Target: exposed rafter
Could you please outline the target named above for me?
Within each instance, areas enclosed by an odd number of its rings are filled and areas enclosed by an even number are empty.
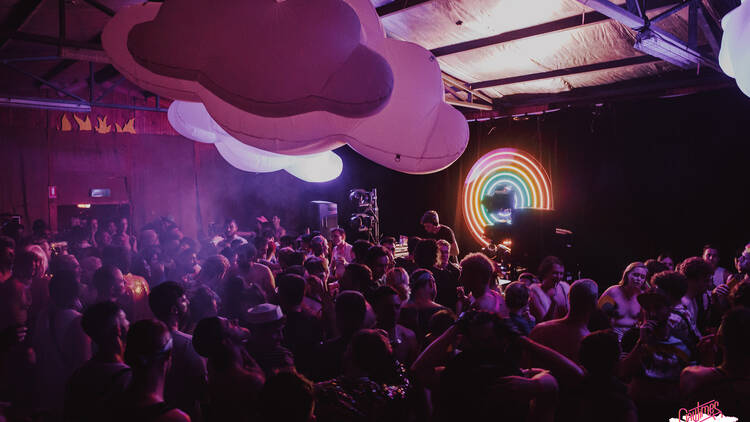
[[[543,112],[573,106],[593,105],[601,103],[642,99],[644,96],[655,97],[668,97],[688,95],[704,91],[725,88],[733,85],[733,80],[721,74],[709,71],[710,74],[697,75],[690,71],[676,71],[653,77],[635,79],[602,86],[579,88],[565,93],[532,95],[522,94],[506,97],[497,100],[493,111],[469,111],[464,113],[468,120],[506,117],[527,114],[539,114]]]
[[[471,88],[477,89],[501,86],[506,85],[523,82],[527,82],[556,77],[566,76],[588,72],[610,69],[648,63],[658,62],[660,59],[648,55],[644,55],[611,61],[595,63],[585,65],[530,74],[484,81],[470,84]]]
[[[432,0],[397,0],[392,2],[376,8],[376,11],[380,17],[382,17],[393,14],[401,12],[407,9],[417,5],[431,1]]]
[[[435,48],[430,51],[437,57],[453,54],[489,46],[556,32],[575,29],[609,20],[610,18],[604,14],[594,11],[590,11],[582,14],[559,19],[552,21],[491,36]],[[659,0],[655,1],[649,1],[647,11],[655,11],[675,4],[675,0]]]
[[[18,1],[11,9],[0,29],[0,49],[11,39],[11,35],[20,29],[23,25],[33,14],[38,8],[42,1],[43,0],[24,0],[22,1]]]

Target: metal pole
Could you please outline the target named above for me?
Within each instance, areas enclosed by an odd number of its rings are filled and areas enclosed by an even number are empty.
[[[89,62],[89,102],[93,104],[94,98],[94,88],[95,82],[93,68],[93,62]]]
[[[59,92],[69,96],[78,100],[82,103],[87,104],[89,103],[86,100],[40,77],[31,73],[21,69],[9,63],[2,63],[7,67],[27,76],[30,77],[44,85],[46,85],[54,89]]]

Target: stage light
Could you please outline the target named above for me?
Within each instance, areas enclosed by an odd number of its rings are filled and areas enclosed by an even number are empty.
[[[80,203],[76,205],[77,207],[78,208],[83,209],[87,209],[91,208],[91,204],[84,203]]]
[[[463,212],[466,223],[473,237],[485,247],[491,243],[484,234],[486,227],[498,224],[507,223],[510,216],[507,212],[495,212],[487,209],[485,197],[490,197],[499,190],[512,194],[514,208],[553,209],[553,202],[551,185],[549,177],[541,164],[529,154],[520,150],[509,148],[504,148],[492,151],[480,158],[471,169],[466,179],[463,190]]]

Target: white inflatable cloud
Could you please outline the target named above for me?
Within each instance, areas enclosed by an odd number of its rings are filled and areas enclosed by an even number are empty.
[[[736,79],[738,86],[745,95],[750,96],[750,1],[746,0],[742,0],[741,5],[726,14],[722,19],[723,37],[719,57],[719,62],[721,67],[725,74]]]
[[[175,130],[185,137],[198,142],[214,144],[222,157],[233,166],[244,171],[260,173],[273,172],[283,169],[296,177],[309,182],[324,182],[332,180],[338,177],[342,171],[343,165],[341,158],[331,151],[303,156],[289,156],[272,153],[246,145],[238,141],[225,132],[211,117],[201,103],[174,101],[168,109],[168,119]]]

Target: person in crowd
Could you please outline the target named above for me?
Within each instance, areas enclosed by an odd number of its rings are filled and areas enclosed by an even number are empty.
[[[189,302],[183,288],[177,283],[173,281],[166,281],[153,288],[149,296],[150,309],[156,318],[161,321],[169,328],[173,343],[171,364],[167,372],[164,388],[164,400],[171,406],[178,408],[189,415],[194,419],[200,414],[199,404],[206,391],[206,368],[204,362],[194,349],[191,336],[180,331],[180,327],[186,323],[189,307]]]
[[[220,297],[212,290],[206,286],[199,286],[188,292],[189,302],[189,321],[184,331],[187,333],[192,334],[198,322],[203,319],[218,316],[220,305]]]
[[[221,315],[236,321],[243,326],[247,326],[247,313],[248,309],[266,302],[266,297],[262,290],[257,286],[253,284],[248,285],[241,277],[230,277],[226,282],[222,291],[222,298]]]
[[[673,258],[671,253],[667,252],[662,252],[664,253],[659,254],[656,260],[666,265],[670,271],[674,271],[675,269],[675,261]]]
[[[310,373],[315,361],[315,347],[324,339],[324,332],[323,325],[320,320],[305,310],[302,305],[306,287],[306,282],[304,278],[295,274],[283,274],[278,279],[278,295],[280,305],[286,319],[286,323],[283,329],[283,340],[282,345],[292,351],[297,370],[303,373]]]
[[[251,335],[247,345],[248,352],[268,376],[279,370],[295,368],[294,359],[290,350],[282,346],[284,339],[283,335],[286,319],[280,307],[276,305],[265,303],[249,309],[247,319]]]
[[[439,217],[437,212],[433,210],[426,211],[419,222],[423,226],[425,233],[424,238],[439,240],[442,239],[447,241],[451,246],[450,254],[453,261],[456,261],[459,254],[459,249],[452,229],[445,225],[439,224]]]
[[[369,296],[377,287],[373,280],[372,272],[368,266],[362,264],[352,263],[347,266],[340,282],[340,291],[352,290],[360,292],[366,296]]]
[[[336,262],[337,259],[342,259],[347,263],[353,262],[354,258],[352,247],[352,245],[346,242],[346,234],[344,229],[339,227],[331,229],[331,260]]]
[[[520,367],[524,348],[541,350],[541,354],[552,354],[558,359],[566,360],[554,352],[520,336],[509,321],[495,314],[482,311],[469,311],[460,319],[425,349],[412,366],[416,379],[434,391],[435,421],[478,420],[494,420],[500,411],[504,420],[552,420],[559,382],[548,371],[539,369],[524,370]],[[456,345],[462,351],[455,355],[451,352]],[[580,372],[572,362],[568,364],[572,370]]]
[[[691,360],[696,357],[696,347],[700,338],[700,334],[695,325],[691,323],[687,308],[682,303],[682,298],[685,294],[687,290],[687,280],[681,273],[674,271],[663,271],[651,277],[651,285],[657,287],[666,294],[670,308],[670,313],[668,319],[668,324],[670,328],[670,333],[685,344],[691,350]]]
[[[14,279],[10,279],[0,284],[0,400],[12,406],[0,414],[5,413],[12,421],[15,414],[20,421],[26,417],[30,419],[32,412],[36,409],[37,387],[34,382],[35,362],[35,356],[28,334],[28,315],[31,302],[31,295],[25,285]]]
[[[128,311],[128,316],[134,321],[153,317],[148,304],[148,296],[150,289],[149,285],[145,279],[130,272],[131,262],[131,254],[130,250],[124,247],[110,246],[104,249],[102,257],[103,264],[118,267],[123,275],[125,282],[127,297],[131,304],[126,307]]]
[[[400,362],[408,367],[416,359],[419,349],[417,338],[414,332],[398,323],[401,309],[401,302],[396,291],[392,288],[388,286],[381,286],[374,292],[372,305],[376,316],[376,327],[383,330],[387,333],[393,352],[394,357]]]
[[[343,374],[343,358],[347,347],[353,335],[365,325],[367,306],[364,296],[359,291],[345,290],[338,294],[335,303],[335,315],[337,336],[323,342],[318,346],[316,356],[318,356],[313,372],[313,379],[319,381],[328,380]]]
[[[247,330],[222,317],[210,317],[199,321],[194,331],[193,342],[196,351],[202,356],[207,358],[209,401],[205,407],[204,420],[208,422],[235,421],[247,422],[254,419],[258,396],[266,380],[263,371],[244,349],[250,335]]]
[[[435,313],[447,308],[435,302],[437,292],[435,279],[429,270],[419,269],[414,272],[411,277],[412,299],[409,303],[405,304],[401,310],[400,317],[400,323],[412,330],[417,334],[417,338],[421,341],[427,333],[430,319]]]
[[[509,284],[504,291],[505,300],[508,308],[510,322],[514,325],[521,335],[528,336],[536,322],[529,309],[529,288],[521,281],[517,281]]]
[[[653,286],[646,291],[640,294],[638,299],[643,311],[640,327],[630,329],[622,338],[623,351],[627,354],[621,363],[621,374],[631,380],[629,394],[638,407],[639,419],[655,420],[659,418],[665,420],[672,416],[675,409],[679,409],[681,400],[678,386],[680,373],[690,362],[690,349],[670,332],[669,319],[672,306],[669,294],[658,286]]]
[[[537,323],[553,319],[561,318],[567,314],[567,297],[570,287],[567,282],[562,281],[564,274],[564,268],[562,262],[558,257],[550,256],[543,259],[539,267],[538,274],[541,279],[541,283],[530,285],[531,311],[537,322]]]
[[[227,219],[224,225],[224,231],[222,236],[218,240],[215,244],[221,248],[228,246],[232,246],[232,242],[237,241],[241,244],[245,244],[248,243],[247,240],[237,234],[238,230],[238,226],[236,220],[232,219]]]
[[[434,278],[436,284],[437,292],[436,301],[442,305],[451,309],[455,310],[458,299],[457,289],[458,287],[458,279],[452,276],[446,271],[441,270],[437,267],[439,251],[437,243],[434,239],[424,239],[419,241],[414,252],[414,257],[417,268],[429,270]]]
[[[329,251],[328,243],[325,237],[321,235],[317,235],[312,238],[310,242],[310,246],[311,256],[316,257],[322,259],[327,259],[327,255]]]
[[[292,247],[284,247],[279,250],[278,255],[278,263],[282,271],[292,266],[303,266],[305,259],[305,255],[302,253],[293,249]]]
[[[129,327],[129,323],[123,310],[113,302],[102,302],[91,305],[84,311],[81,321],[82,329],[95,345],[95,351],[92,357],[72,374],[66,385],[64,401],[64,422],[97,422],[111,404],[114,398],[125,391],[131,381],[132,374],[130,369],[124,362],[125,341]]]
[[[15,256],[15,242],[12,238],[5,236],[0,236],[0,283],[3,283],[11,278]]]
[[[712,279],[712,289],[725,283],[730,273],[724,268],[719,265],[720,260],[720,256],[718,248],[712,244],[708,244],[703,247],[702,258],[711,265],[713,270]]]
[[[654,259],[649,259],[644,262],[645,267],[646,265],[647,272],[645,288],[650,287],[649,283],[652,277],[656,274],[663,271],[668,271],[669,267],[665,264]]]
[[[313,383],[299,373],[292,371],[284,371],[273,375],[268,378],[260,394],[259,411],[261,421],[308,422],[314,422],[315,396]]]
[[[695,403],[706,403],[714,400],[718,401],[721,411],[728,416],[737,416],[741,417],[750,415],[750,402],[746,399],[750,393],[750,338],[748,334],[750,330],[750,309],[740,307],[728,311],[724,316],[718,332],[717,340],[723,356],[721,363],[707,367],[703,366],[690,366],[684,369],[680,376],[680,388],[684,402],[685,408],[692,408]]]
[[[590,317],[596,309],[597,304],[598,286],[593,280],[587,279],[575,281],[571,287],[568,300],[569,304],[567,314],[564,318],[546,321],[542,322],[534,327],[529,336],[533,340],[558,352],[575,362],[579,362],[579,350],[582,339],[589,334],[588,326]]]
[[[457,317],[452,310],[446,308],[433,313],[429,320],[427,327],[427,332],[424,337],[423,348],[425,348],[446,331],[456,322]]]
[[[708,327],[710,320],[711,305],[710,301],[711,297],[706,294],[712,288],[712,283],[713,267],[701,257],[693,257],[687,259],[680,264],[680,272],[686,277],[688,289],[682,299],[682,303],[686,309],[691,326],[697,327],[699,333],[703,333]],[[724,286],[722,290],[728,290]]]
[[[750,280],[744,280],[735,286],[732,290],[730,294],[729,301],[732,307],[741,307],[750,308]]]
[[[396,241],[395,237],[391,236],[386,236],[382,238],[380,242],[380,246],[382,246],[386,248],[390,254],[392,258],[395,256],[395,249]]]
[[[159,246],[159,235],[155,230],[151,229],[143,229],[140,233],[137,243],[140,249],[142,250]]]
[[[303,265],[308,275],[312,275],[318,277],[322,281],[327,284],[330,273],[330,271],[327,260],[324,258],[315,257],[311,257],[306,259]]]
[[[91,357],[90,338],[82,331],[79,295],[79,283],[74,272],[60,272],[52,278],[49,285],[50,303],[38,316],[34,331],[34,347],[37,363],[37,385],[40,389],[39,396],[41,408],[49,412],[53,418],[58,418],[62,415],[65,384],[74,371]]]
[[[93,280],[95,272],[103,266],[100,258],[93,256],[89,256],[82,259],[80,263],[81,269],[81,300],[85,307],[86,306],[95,303],[96,299],[97,293]]]
[[[392,288],[398,292],[402,305],[408,304],[411,292],[410,288],[409,275],[404,268],[395,267],[390,269],[386,275],[386,285]]]
[[[737,273],[730,275],[727,281],[727,286],[732,289],[741,282],[746,280],[750,280],[750,249],[741,249],[738,253],[735,259],[735,268]]]
[[[27,246],[16,255],[13,271],[13,278],[22,283],[31,291],[31,306],[29,312],[29,320],[33,327],[39,313],[46,307],[49,302],[49,277],[45,274],[46,268],[46,258],[44,254],[38,246]],[[77,266],[77,262],[72,255],[64,255],[71,258]],[[56,273],[63,272],[56,269]]]
[[[379,286],[385,285],[385,273],[390,269],[391,258],[387,249],[382,246],[373,246],[368,249],[365,259],[365,263],[370,269],[372,271],[373,281]]]
[[[635,326],[638,320],[641,309],[637,299],[638,294],[642,293],[647,287],[647,280],[648,269],[642,262],[633,262],[626,267],[619,283],[610,287],[604,291],[598,301],[598,305],[605,313],[610,316],[614,332],[621,338],[625,331]]]
[[[415,259],[414,255],[417,245],[422,239],[416,236],[410,236],[407,242],[407,251],[408,255],[405,257],[401,257],[395,258],[394,263],[395,267],[400,267],[406,270],[407,274],[411,274],[418,268]]]
[[[459,281],[461,285],[469,295],[460,295],[457,305],[457,313],[459,314],[465,310],[472,309],[483,310],[489,312],[496,313],[504,317],[508,317],[508,309],[502,294],[490,287],[490,283],[494,280],[495,272],[494,263],[481,253],[472,253],[463,258],[461,262],[461,272]]]
[[[532,286],[531,285],[540,283],[539,279],[536,276],[536,275],[530,272],[523,272],[525,273],[521,273],[518,277],[518,281],[522,282],[528,287]]]
[[[345,371],[341,376],[315,385],[316,406],[315,411],[316,421],[323,422],[352,421],[407,421],[407,394],[409,383],[402,366],[395,362],[392,349],[387,336],[379,330],[363,329],[353,335],[345,356]]]
[[[352,248],[352,254],[354,255],[354,259],[350,262],[366,265],[366,257],[369,250],[374,245],[367,240],[359,239],[353,243]]]
[[[100,253],[107,247],[112,245],[112,237],[110,233],[102,228],[98,228],[100,229],[95,233],[95,242]]]
[[[607,420],[622,422],[638,422],[637,409],[627,393],[627,386],[617,378],[617,371],[621,350],[620,344],[616,334],[610,330],[592,332],[581,340],[579,352],[579,360],[586,372],[585,377],[576,395],[576,412],[573,416],[575,421],[592,422],[601,421],[603,416],[607,414]]]
[[[113,266],[105,265],[98,269],[93,276],[93,285],[97,293],[95,302],[100,302],[109,301],[118,303],[122,306],[129,304],[124,300],[126,293],[125,281],[119,268]],[[123,309],[128,313],[128,310],[123,306]]]
[[[230,267],[229,262],[223,255],[214,255],[207,258],[203,263],[200,271],[196,279],[196,285],[205,285],[215,291],[220,291],[222,287],[222,283]]]
[[[238,270],[237,274],[244,279],[247,285],[254,285],[261,289],[265,297],[270,301],[274,300],[276,293],[276,287],[273,273],[269,267],[263,264],[256,262],[256,256],[257,250],[250,243],[237,248],[238,252]]]
[[[110,408],[106,419],[117,421],[133,421],[137,420],[159,422],[190,422],[190,417],[185,413],[169,405],[164,399],[164,386],[173,348],[173,341],[168,327],[162,321],[146,319],[134,323],[128,332],[124,357],[125,363],[132,369],[132,380],[126,391],[121,394]]]
[[[444,239],[437,240],[438,254],[438,260],[436,266],[439,271],[435,273],[436,280],[440,285],[444,286],[441,293],[446,294],[450,292],[455,292],[455,289],[458,285],[458,280],[460,276],[460,268],[449,259],[451,258],[450,251],[450,244]],[[452,294],[449,300],[453,299]]]

